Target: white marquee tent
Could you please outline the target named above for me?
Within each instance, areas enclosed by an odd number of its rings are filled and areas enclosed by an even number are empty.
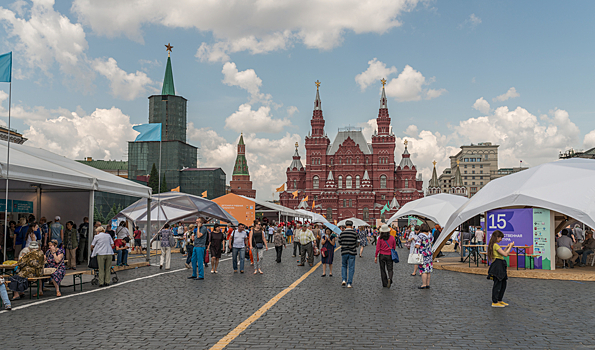
[[[457,227],[469,219],[493,209],[512,207],[538,207],[560,213],[595,228],[595,160],[572,158],[573,159],[560,160],[544,164],[491,181],[476,194],[451,215],[443,231],[447,233],[441,236],[439,240],[433,245],[434,252],[446,240]]]
[[[338,223],[337,224],[338,227],[343,226],[345,226],[345,222],[348,220],[352,221],[354,225],[354,227],[359,227],[370,226],[368,223],[360,219],[353,217],[351,218],[345,219],[341,221]]]
[[[400,218],[410,216],[417,216],[424,217],[444,227],[452,214],[466,202],[468,198],[459,195],[440,193],[415,200],[407,203],[396,212],[388,221],[389,226],[393,222]]]
[[[302,209],[297,209],[295,210],[309,217],[311,221],[311,222],[318,223],[328,223],[328,220],[321,215],[316,213],[312,212]]]

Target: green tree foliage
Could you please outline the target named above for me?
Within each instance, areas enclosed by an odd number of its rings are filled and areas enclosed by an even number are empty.
[[[165,175],[164,173],[162,178],[161,185],[161,189],[160,193],[168,192],[169,191],[168,188],[166,181]]]
[[[103,209],[101,205],[99,208],[99,210],[96,205],[94,208],[94,221],[99,221],[103,224],[105,224],[105,219],[103,215],[102,214]],[[91,224],[93,224],[92,222]]]
[[[150,177],[148,182],[148,186],[152,188],[152,193],[155,194],[160,193],[159,190],[159,178],[157,169],[155,165],[155,163],[154,162],[150,173]]]

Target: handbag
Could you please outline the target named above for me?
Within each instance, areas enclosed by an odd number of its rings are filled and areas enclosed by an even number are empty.
[[[57,269],[55,268],[44,268],[43,275],[45,276],[53,274]]]
[[[205,256],[204,263],[208,264],[209,262],[209,251],[205,251]]]
[[[256,243],[255,247],[257,248],[255,249],[263,249],[264,247],[263,243]]]
[[[390,246],[386,240],[385,239],[385,243],[388,245],[391,252],[391,258],[394,263],[399,263],[399,257],[397,251],[391,247]]]
[[[321,249],[320,254],[321,252],[322,257],[327,257],[327,248],[323,246]]]
[[[408,260],[408,264],[416,265],[420,265],[423,264],[423,256],[418,251],[417,253],[413,253],[409,254]]]
[[[95,256],[89,259],[88,268],[93,269],[98,269],[98,263],[97,256]]]

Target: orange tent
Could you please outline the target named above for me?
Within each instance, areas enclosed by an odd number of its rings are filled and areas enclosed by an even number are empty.
[[[232,193],[230,193],[212,200],[216,203],[235,218],[241,223],[248,225],[248,226],[252,224],[255,219],[255,203],[252,201]]]

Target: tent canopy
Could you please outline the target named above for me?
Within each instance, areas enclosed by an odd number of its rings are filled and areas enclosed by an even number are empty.
[[[323,223],[328,223],[328,219],[327,221],[322,215],[315,213],[302,209],[296,209],[296,211],[301,213],[307,216],[311,219],[312,222]]]
[[[427,218],[443,227],[445,226],[450,216],[468,200],[468,198],[458,195],[442,193],[421,198],[407,203],[396,212],[388,221],[389,226],[393,222],[400,218],[410,216],[419,216]]]
[[[441,236],[434,246],[434,250],[442,244],[457,227],[469,219],[479,214],[495,209],[518,206],[525,206],[543,208],[564,214],[590,226],[595,228],[595,160],[572,158],[544,164],[491,181],[483,188],[451,215],[443,231],[448,233]]]
[[[269,212],[270,213],[276,213],[279,215],[294,217],[308,218],[308,216],[299,211],[288,208],[284,206],[273,203],[244,196],[240,196],[246,199],[253,201],[255,204],[255,211],[263,213]]]
[[[345,219],[341,221],[336,225],[339,226],[345,226],[345,222],[349,220],[353,222],[354,227],[357,227],[370,226],[368,223],[360,219],[353,217],[351,218]]]
[[[194,216],[203,216],[216,219],[237,225],[238,221],[223,209],[216,203],[207,199],[185,193],[173,192],[169,192],[152,196],[151,211],[151,221],[159,222],[163,224]],[[123,215],[136,223],[147,221],[147,201],[142,199],[121,211],[119,215]]]
[[[74,189],[99,191],[144,198],[151,197],[151,189],[148,187],[72,160],[43,149],[11,143],[10,152],[9,179],[37,184],[49,185]],[[6,141],[0,141],[0,165],[2,178],[6,180],[7,166],[7,145]]]

